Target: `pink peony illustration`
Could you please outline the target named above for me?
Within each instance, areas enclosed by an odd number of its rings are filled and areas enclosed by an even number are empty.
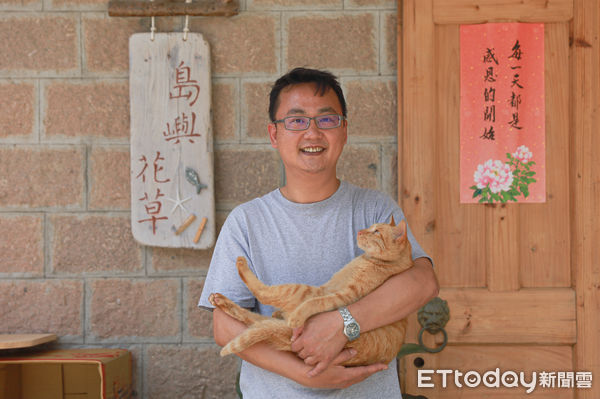
[[[537,181],[534,177],[537,173],[531,169],[536,164],[531,160],[533,153],[524,145],[520,145],[513,154],[506,152],[507,161],[503,163],[502,161],[490,159],[479,165],[474,173],[474,180],[476,184],[470,187],[473,191],[473,198],[481,197],[479,203],[488,202],[486,203],[500,202],[505,203],[509,201],[518,202],[517,197],[521,195],[526,199],[529,195],[529,185]]]
[[[477,169],[474,174],[474,179],[478,189],[483,189],[489,186],[490,191],[493,193],[498,193],[501,191],[509,191],[513,180],[513,175],[509,165],[497,160],[490,159],[483,164],[478,165]]]
[[[513,156],[514,157],[520,161],[525,164],[525,163],[529,162],[532,157],[532,152],[524,145],[522,145],[517,148],[516,152],[512,154]]]

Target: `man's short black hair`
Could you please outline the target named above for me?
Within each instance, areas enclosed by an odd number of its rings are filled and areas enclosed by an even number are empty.
[[[292,85],[304,83],[313,83],[317,86],[315,94],[324,95],[328,89],[332,89],[337,96],[341,106],[343,116],[347,117],[347,109],[342,89],[335,75],[327,71],[298,67],[290,71],[278,79],[273,86],[270,93],[269,114],[271,121],[276,121],[276,112],[279,105],[279,95],[283,88]]]

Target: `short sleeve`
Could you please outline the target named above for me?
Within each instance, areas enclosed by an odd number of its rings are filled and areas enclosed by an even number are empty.
[[[247,308],[252,308],[256,305],[256,300],[239,276],[236,266],[236,260],[238,256],[244,256],[250,261],[248,254],[248,231],[244,214],[236,208],[230,213],[223,226],[217,240],[198,306],[211,310],[215,307],[207,300],[211,293],[219,293],[224,295],[241,306]]]

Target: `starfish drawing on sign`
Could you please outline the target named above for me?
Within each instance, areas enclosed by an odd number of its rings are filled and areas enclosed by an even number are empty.
[[[170,201],[174,203],[174,206],[170,212],[171,214],[180,206],[185,213],[189,213],[187,210],[183,205],[183,203],[191,199],[193,197],[189,197],[184,199],[180,199],[179,188],[178,186],[176,193],[176,198],[175,200],[167,197],[165,199]]]

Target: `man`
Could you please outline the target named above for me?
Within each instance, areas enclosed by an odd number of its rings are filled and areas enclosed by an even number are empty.
[[[257,302],[236,273],[235,257],[246,256],[252,270],[260,280],[270,285],[288,282],[321,285],[349,261],[361,253],[356,244],[357,231],[377,222],[389,222],[391,215],[398,221],[405,217],[394,201],[382,193],[358,188],[336,178],[336,165],[347,139],[346,106],[342,91],[335,77],[327,72],[297,67],[276,81],[271,92],[269,112],[272,123],[267,126],[272,147],[278,150],[285,167],[286,184],[281,188],[238,207],[231,212],[220,233],[200,301],[199,306],[212,308],[207,299],[212,292],[219,292],[241,305],[269,316],[274,309]],[[341,363],[353,356],[352,350],[342,350],[348,340],[355,338],[345,325],[351,324],[364,332],[400,320],[416,310],[437,294],[438,286],[430,261],[409,231],[415,262],[414,267],[389,279],[369,295],[348,306],[346,311],[325,312],[311,317],[304,326],[294,331],[292,348],[295,352],[278,351],[264,343],[259,343],[238,354],[243,359],[240,384],[245,399],[342,397],[347,398],[400,398],[400,393],[395,362],[389,365],[377,364],[360,367],[342,367]],[[223,346],[247,327],[216,308],[213,314],[215,342]]]

